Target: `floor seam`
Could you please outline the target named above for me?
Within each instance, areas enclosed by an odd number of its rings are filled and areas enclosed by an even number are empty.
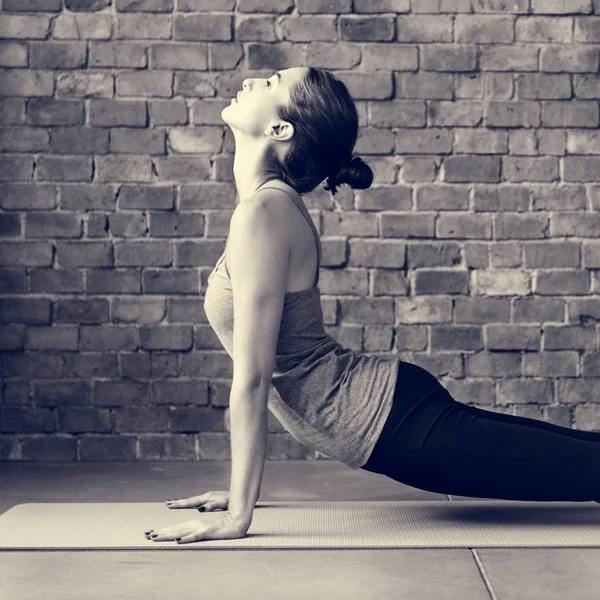
[[[495,592],[487,575],[483,564],[477,552],[474,548],[469,548],[472,554],[482,579],[490,596],[491,600],[498,600],[498,597]]]

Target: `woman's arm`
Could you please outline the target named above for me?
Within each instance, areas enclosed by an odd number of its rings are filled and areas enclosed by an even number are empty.
[[[239,204],[231,220],[226,259],[232,285],[234,314],[233,349],[233,379],[230,397],[230,417],[232,464],[229,510],[247,529],[251,524],[253,510],[259,494],[266,455],[267,435],[267,400],[273,372],[288,275],[290,249],[283,204],[277,190],[266,190]]]
[[[234,391],[230,394],[230,418],[232,466],[231,471],[230,496],[228,509],[240,524],[241,528],[246,532],[250,526],[254,507],[259,496],[266,455],[267,437],[267,424],[268,420],[266,399],[267,391],[258,387],[253,389]]]

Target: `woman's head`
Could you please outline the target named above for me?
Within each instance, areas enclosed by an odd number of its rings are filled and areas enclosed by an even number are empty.
[[[358,134],[358,116],[354,102],[346,86],[328,71],[322,69],[297,67],[279,71],[267,79],[248,79],[244,81],[244,89],[223,114],[223,118],[230,126],[258,140],[268,138],[270,165],[279,172],[282,179],[302,194],[309,192],[327,178],[326,189],[335,194],[338,186],[345,183],[356,189],[367,189],[373,182],[373,172],[360,158],[351,156]],[[284,143],[287,151],[278,153],[276,144]]]

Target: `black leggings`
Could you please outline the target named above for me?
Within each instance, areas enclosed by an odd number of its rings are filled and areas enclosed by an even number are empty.
[[[438,493],[481,498],[534,501],[600,501],[600,433],[583,431],[555,425],[540,420],[497,413],[458,403],[433,375],[417,365],[402,361],[400,365],[393,406],[376,446],[363,469],[384,475],[413,487]]]

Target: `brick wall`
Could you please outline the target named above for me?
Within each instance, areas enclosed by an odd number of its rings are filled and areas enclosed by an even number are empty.
[[[320,284],[327,331],[344,345],[365,353],[396,354],[433,372],[457,400],[491,410],[539,418],[578,429],[600,429],[600,190],[599,81],[600,0],[128,0],[0,0],[0,349],[1,367],[0,460],[192,460],[230,457],[227,406],[233,365],[209,325],[202,308],[207,277],[223,250],[236,195],[232,180],[233,137],[219,116],[246,76],[271,74],[274,69],[305,65],[328,67],[348,85],[362,118],[357,151],[376,171],[373,188],[359,193],[346,188],[334,199],[320,188],[304,198],[322,236],[324,251]],[[294,441],[271,415],[268,458],[324,458]]]

